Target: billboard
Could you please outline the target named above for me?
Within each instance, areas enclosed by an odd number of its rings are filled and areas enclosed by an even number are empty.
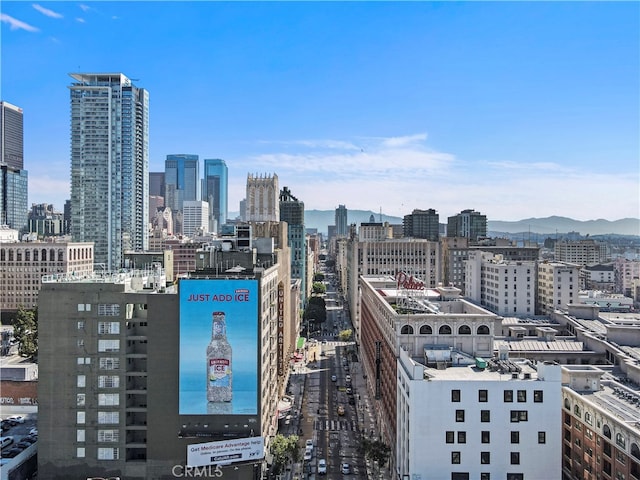
[[[225,464],[262,459],[264,456],[264,438],[260,436],[222,441],[194,444],[187,446],[187,466],[192,467],[206,466],[216,464]]]
[[[254,279],[182,279],[179,284],[180,316],[179,391],[179,415],[201,415],[221,414],[256,415],[258,411],[258,357],[259,353],[258,316],[258,281]]]

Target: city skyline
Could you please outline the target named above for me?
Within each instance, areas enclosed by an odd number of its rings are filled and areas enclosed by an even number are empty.
[[[415,209],[435,208],[443,219],[470,207],[497,221],[560,215],[582,220],[639,217],[640,99],[639,3],[633,2],[433,2],[224,3],[210,2],[39,2],[2,2],[2,99],[24,109],[24,168],[29,171],[29,203],[52,203],[59,211],[70,196],[69,74],[76,72],[121,72],[150,93],[150,172],[163,171],[166,155],[185,153],[224,160],[228,167],[229,211],[236,212],[245,193],[247,175],[278,175],[281,185],[290,187],[307,209],[333,210],[343,203],[349,210],[364,209],[401,217]]]

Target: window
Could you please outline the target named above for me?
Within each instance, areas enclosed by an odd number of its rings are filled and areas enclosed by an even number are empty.
[[[546,442],[546,432],[542,431],[539,431],[538,434],[538,443],[541,444],[545,444]]]
[[[117,448],[98,448],[98,454],[97,456],[98,460],[117,460],[119,457],[119,449]]]
[[[480,480],[490,480],[490,473],[486,472],[482,472],[480,475]]]
[[[626,447],[626,442],[624,438],[621,433],[617,433],[616,436],[616,443],[619,447],[624,448]]]
[[[504,402],[510,403],[513,402],[513,391],[511,390],[504,390]]]
[[[470,335],[471,333],[471,329],[470,327],[466,325],[461,325],[458,330],[458,334],[463,335]]]
[[[85,458],[85,448],[83,447],[77,447],[76,452],[76,457],[79,458]]]
[[[84,329],[85,326],[85,322],[83,321],[78,321],[77,324],[77,329],[80,330]]]
[[[78,411],[77,413],[76,411],[76,417],[77,415],[76,422],[78,424],[85,424],[86,418],[86,412],[82,411]]]
[[[77,406],[84,407],[85,405],[86,398],[84,393],[78,393],[76,403],[77,401]]]
[[[581,417],[581,409],[579,405],[575,405],[574,408],[574,413],[577,417]]]
[[[452,330],[450,326],[448,325],[444,325],[439,328],[439,334],[444,335],[450,335],[452,332]]]
[[[526,402],[526,390],[518,390],[517,393],[517,401],[520,402]]]
[[[85,388],[86,384],[86,376],[84,375],[77,375],[77,387],[80,388]]]
[[[102,393],[98,394],[98,405],[101,406],[118,406],[119,404],[119,394],[116,393],[112,394],[107,394]]]
[[[116,357],[101,357],[99,360],[99,368],[102,370],[115,370],[120,368],[120,359]]]
[[[528,417],[528,411],[512,410],[510,412],[510,418],[512,423],[514,422],[527,421]]]
[[[462,444],[466,443],[466,432],[464,431],[459,431],[457,437],[458,435],[458,443],[462,443]]]
[[[479,402],[487,402],[488,400],[488,391],[486,390],[479,390]]]
[[[454,402],[460,402],[461,400],[461,394],[460,390],[452,390],[451,393],[451,401]]]
[[[585,422],[589,425],[593,425],[593,420],[592,416],[590,412],[585,412],[584,417]]]
[[[463,410],[456,410],[456,422],[464,422],[465,420],[465,411]]]
[[[481,464],[490,464],[490,452],[481,452]]]
[[[535,403],[539,403],[543,402],[543,391],[541,390],[534,390],[533,394],[533,398]]]
[[[522,473],[507,473],[507,480],[524,480],[524,474]]]
[[[446,431],[446,443],[454,443],[454,439],[455,433],[454,431]]]
[[[511,443],[514,444],[518,444],[519,442],[519,431],[511,431],[510,433],[511,439]]]
[[[518,452],[511,452],[510,455],[510,462],[512,465],[516,465],[520,464],[520,453]]]
[[[117,376],[99,376],[98,379],[98,387],[101,388],[118,388],[119,386],[119,376],[115,375]]]
[[[119,424],[119,411],[98,411],[98,424]]]
[[[85,432],[87,432],[83,429],[78,429],[76,432],[77,436],[76,441],[79,442],[85,442]]]
[[[490,431],[482,431],[481,434],[481,442],[484,443],[490,443]]]
[[[451,475],[451,480],[469,480],[469,473],[467,472],[452,472]]]
[[[488,410],[481,410],[481,422],[490,422],[490,411]]]
[[[98,442],[119,442],[119,430],[115,429],[109,429],[107,430],[98,430]]]
[[[120,348],[120,341],[116,339],[117,340],[98,340],[98,352],[118,352]]]
[[[489,335],[490,332],[488,326],[482,325],[477,328],[477,334],[480,335]]]
[[[451,452],[451,463],[454,464],[460,464],[461,462],[461,452],[457,451],[453,451],[455,452]]]
[[[120,334],[120,322],[98,322],[98,334],[102,335],[103,334]]]
[[[98,307],[98,315],[101,316],[118,316],[120,312],[120,305],[118,304],[99,304]]]
[[[401,329],[401,334],[413,334],[414,332],[413,327],[409,325],[404,325]]]
[[[424,334],[423,335],[427,334],[431,335],[432,334],[432,330],[431,326],[427,325],[424,325],[420,327],[420,334]]]

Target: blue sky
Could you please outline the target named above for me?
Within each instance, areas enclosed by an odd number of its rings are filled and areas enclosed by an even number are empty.
[[[163,171],[167,153],[199,154],[200,158],[224,158],[229,168],[229,211],[236,211],[245,191],[247,174],[278,174],[281,189],[284,185],[310,209],[335,209],[339,204],[401,217],[415,209],[435,208],[443,219],[469,207],[486,214],[489,220],[512,220],[559,215],[582,219],[640,217],[640,2],[157,2],[1,2],[1,98],[25,109],[25,167],[29,172],[29,203],[48,202],[61,209],[69,193],[69,72],[122,72],[150,93],[150,171]]]

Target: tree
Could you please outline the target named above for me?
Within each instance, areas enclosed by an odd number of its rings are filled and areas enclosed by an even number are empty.
[[[324,298],[315,296],[311,296],[308,301],[307,307],[304,314],[304,319],[308,321],[312,321],[315,323],[321,323],[326,321],[326,304]]]
[[[364,451],[366,457],[371,460],[376,462],[380,466],[384,466],[389,459],[391,448],[383,442],[379,440],[370,440],[366,438],[363,438],[361,444],[362,448]]]
[[[312,293],[315,294],[325,294],[326,292],[326,286],[324,283],[320,282],[313,282],[312,287]]]
[[[272,440],[270,446],[270,452],[273,457],[274,473],[279,474],[289,461],[297,462],[299,458],[299,453],[297,444],[299,437],[296,435],[285,436],[281,434],[277,434]]]
[[[351,338],[353,333],[352,329],[344,329],[346,330],[341,330],[339,334],[339,337],[341,341],[349,341]]]
[[[14,322],[14,337],[18,343],[18,352],[20,356],[28,358],[33,358],[37,356],[38,348],[37,312],[37,308],[32,310],[25,309],[21,306],[17,312]]]

